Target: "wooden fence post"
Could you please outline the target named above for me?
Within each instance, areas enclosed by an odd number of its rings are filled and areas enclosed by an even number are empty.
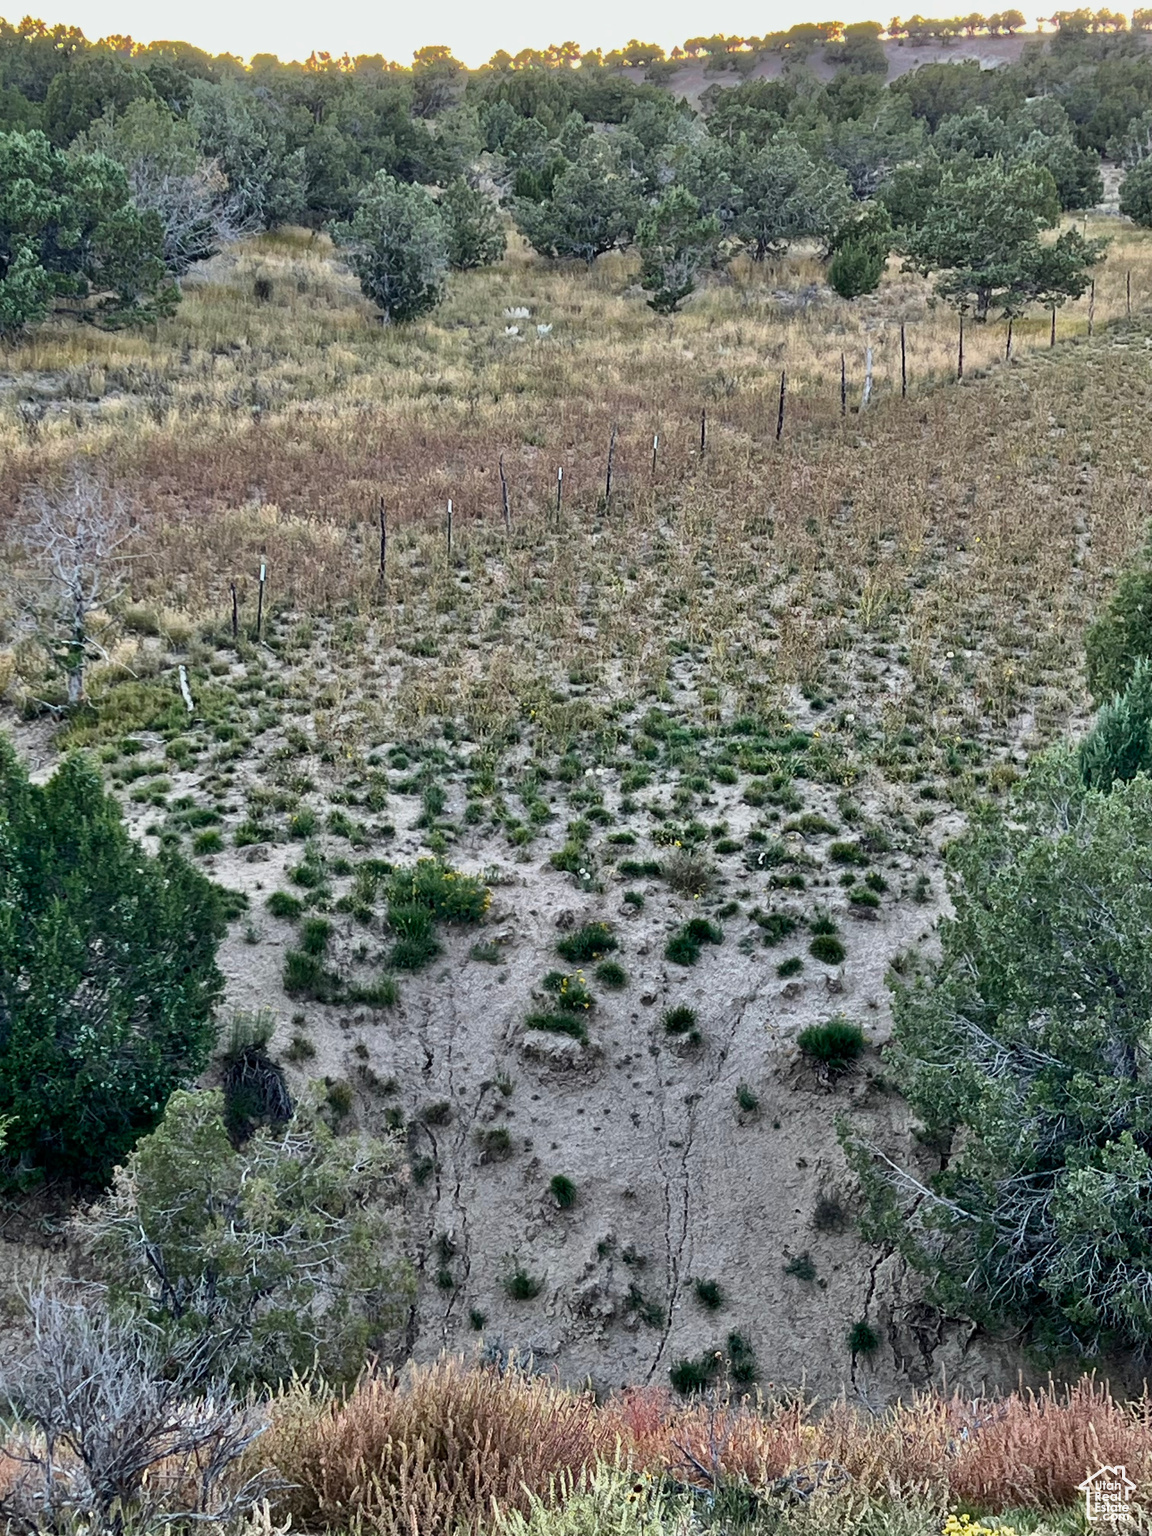
[[[656,473],[659,439],[659,434],[654,434],[652,444],[651,474],[654,479]]]
[[[451,499],[448,499],[447,504],[446,529],[446,552],[449,559],[451,558],[452,548],[453,516],[453,504]]]
[[[1050,344],[1050,348],[1054,347],[1056,343],[1056,306],[1054,303],[1051,308]]]
[[[266,563],[262,561],[260,566],[258,596],[258,607],[256,631],[257,640],[261,639],[266,576]]]
[[[1095,280],[1093,279],[1090,284],[1090,294],[1088,316],[1088,335],[1091,339],[1094,333],[1095,297]]]
[[[902,321],[900,329],[901,367],[901,392],[902,398],[906,398],[907,388],[906,332],[905,323]]]
[[[781,440],[784,425],[786,388],[786,371],[782,370],[780,381],[778,411],[776,427],[776,442]]]
[[[1013,317],[1009,316],[1005,353],[1005,361],[1008,362],[1011,358],[1013,335]]]
[[[706,450],[706,409],[702,407],[700,419],[700,455],[703,456]]]
[[[964,315],[961,309],[959,317],[959,335],[957,369],[957,381],[963,380],[964,364]]]
[[[562,505],[563,471],[562,466],[558,466],[557,473],[556,506],[556,514],[558,520],[560,516]]]
[[[233,642],[237,640],[239,627],[238,618],[238,604],[237,591],[235,582],[230,582],[231,598],[231,630]]]
[[[387,537],[386,511],[385,500],[382,494],[379,498],[379,528],[380,532],[379,555],[379,576],[382,581],[385,577],[386,567]]]
[[[845,353],[842,350],[841,355],[840,384],[840,413],[842,418],[846,418],[847,400],[846,367]]]
[[[510,533],[510,505],[508,488],[502,454],[499,459],[499,475],[501,484],[503,517],[506,533]]]
[[[617,427],[614,423],[611,430],[607,460],[605,490],[605,509],[609,508],[612,490],[613,466],[617,434]]]

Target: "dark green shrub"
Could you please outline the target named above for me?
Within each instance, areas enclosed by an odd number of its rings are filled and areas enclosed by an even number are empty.
[[[838,1017],[821,1024],[809,1026],[799,1035],[797,1043],[805,1056],[821,1065],[834,1077],[850,1070],[867,1047],[863,1029],[858,1025]]]
[[[784,1273],[803,1282],[813,1282],[817,1276],[816,1267],[807,1251],[793,1257],[784,1266]]]
[[[615,991],[623,989],[627,984],[627,975],[624,969],[618,962],[607,960],[602,962],[596,967],[595,975],[600,984],[609,990]]]
[[[299,865],[288,868],[286,872],[290,880],[305,889],[315,889],[324,883],[324,869],[320,861],[312,857],[306,857]]]
[[[776,975],[783,979],[799,974],[803,969],[804,962],[800,956],[791,956],[776,967]]]
[[[812,1222],[814,1230],[824,1233],[841,1233],[847,1228],[849,1219],[848,1214],[839,1199],[822,1193],[817,1200],[813,1211]]]
[[[686,966],[694,965],[700,957],[701,946],[681,929],[670,937],[665,947],[665,958],[674,963]]]
[[[1152,662],[1142,657],[1136,663],[1125,691],[1100,707],[1093,728],[1080,745],[1078,759],[1081,777],[1089,788],[1109,792],[1116,781],[1128,782],[1139,773],[1152,771]]]
[[[525,1027],[529,1029],[566,1035],[576,1039],[583,1043],[587,1042],[587,1029],[582,1017],[559,1012],[532,1012],[525,1020]]]
[[[663,1027],[669,1035],[698,1035],[696,1028],[697,1018],[696,1011],[686,1005],[679,1005],[664,1012],[662,1016]]]
[[[735,1097],[739,1109],[745,1113],[753,1114],[758,1111],[760,1102],[758,1096],[748,1084],[742,1083],[737,1086]]]
[[[1085,636],[1085,659],[1089,687],[1098,706],[1124,691],[1130,681],[1137,661],[1142,658],[1152,658],[1152,544],[1150,540],[1139,563],[1123,574],[1104,612],[1090,627]]]
[[[876,1352],[880,1344],[880,1336],[865,1319],[854,1323],[847,1333],[847,1344],[851,1354],[868,1356]]]
[[[763,943],[768,946],[775,945],[793,933],[797,926],[797,919],[789,913],[781,912],[763,913],[754,910],[751,914],[754,922],[763,930]]]
[[[266,905],[272,915],[279,918],[294,919],[299,918],[304,909],[303,904],[299,899],[284,891],[275,891],[267,898]]]
[[[329,1107],[337,1119],[344,1119],[350,1114],[354,1104],[354,1091],[350,1083],[344,1080],[337,1080],[326,1083],[326,1100]]]
[[[506,1160],[512,1155],[513,1149],[512,1139],[508,1130],[503,1127],[477,1128],[475,1138],[480,1151],[480,1159],[483,1164]]]
[[[220,833],[212,828],[198,833],[194,838],[192,844],[193,852],[200,856],[204,856],[219,852],[224,848],[224,840]]]
[[[570,1178],[562,1174],[552,1176],[549,1186],[551,1193],[560,1209],[571,1209],[576,1202],[577,1194],[576,1186]]]
[[[557,942],[556,948],[559,954],[571,963],[578,964],[591,962],[618,948],[618,941],[607,924],[599,921],[583,926]]]
[[[617,866],[618,871],[623,877],[631,879],[646,878],[659,878],[662,873],[662,865],[656,861],[645,861],[623,860]],[[626,893],[625,900],[629,899]]]
[[[887,259],[887,251],[874,243],[861,239],[848,239],[833,254],[827,269],[827,282],[839,296],[850,300],[859,296],[875,292],[883,275]]]
[[[645,903],[644,895],[640,892],[635,890],[628,890],[623,893],[623,901],[637,910],[642,910]]]
[[[322,1003],[334,1003],[340,999],[342,990],[339,977],[325,969],[319,957],[297,950],[287,950],[285,957],[283,984],[285,991],[291,996],[303,996]]]
[[[1120,186],[1119,193],[1119,211],[1144,228],[1152,228],[1152,162],[1144,159],[1129,167]]]
[[[632,1283],[624,1300],[623,1305],[626,1312],[637,1314],[641,1322],[652,1328],[663,1328],[666,1318],[665,1309],[658,1303],[648,1298],[636,1284]]]
[[[170,847],[151,857],[128,835],[115,798],[105,793],[98,766],[83,757],[67,757],[47,783],[33,783],[7,741],[0,738],[0,1121],[6,1121],[6,1154],[36,1169],[101,1185],[141,1138],[157,1126],[171,1092],[200,1075],[215,1044],[214,1010],[224,985],[214,957],[227,923],[226,896]]]
[[[809,946],[809,952],[812,957],[828,965],[838,965],[844,960],[846,953],[845,947],[839,938],[831,934],[816,934]]]
[[[674,1363],[669,1370],[669,1376],[672,1387],[682,1395],[687,1396],[704,1391],[715,1379],[719,1373],[724,1359],[719,1351],[705,1353],[694,1359],[684,1358]]]
[[[715,1311],[722,1307],[725,1299],[718,1281],[706,1279],[695,1279],[693,1283],[693,1291],[700,1304],[708,1311]]]
[[[704,918],[693,918],[684,925],[684,932],[697,943],[701,945],[708,944],[719,945],[723,940],[723,933],[720,927]]]
[[[517,1261],[504,1277],[503,1285],[506,1293],[511,1300],[524,1301],[534,1299],[543,1288],[543,1281],[532,1275]]]
[[[306,955],[319,956],[326,952],[332,934],[332,925],[328,920],[317,917],[311,917],[304,922],[301,928],[299,938],[300,947]]]
[[[453,1112],[451,1102],[446,1101],[435,1101],[427,1105],[420,1113],[419,1117],[425,1124],[435,1126],[442,1126],[451,1122]]]
[[[697,963],[704,944],[720,944],[723,938],[722,930],[716,925],[703,918],[693,918],[670,938],[665,947],[665,957],[675,963],[687,966]]]
[[[727,1335],[727,1353],[731,1378],[736,1384],[747,1385],[754,1381],[759,1370],[754,1350],[750,1343],[741,1333],[734,1331]]]

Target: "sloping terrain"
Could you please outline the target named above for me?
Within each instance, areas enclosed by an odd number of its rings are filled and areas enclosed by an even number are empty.
[[[409,1142],[408,1241],[422,1281],[406,1340],[420,1357],[485,1336],[606,1386],[653,1379],[740,1333],[761,1379],[882,1394],[947,1368],[950,1382],[1016,1374],[1008,1351],[933,1320],[894,1261],[863,1246],[833,1120],[840,1113],[923,1171],[932,1166],[876,1053],[889,1031],[888,974],[927,948],[946,899],[939,850],[981,798],[1002,793],[1028,756],[1082,721],[1081,635],[1146,523],[1152,325],[1122,317],[1123,272],[1145,273],[1145,245],[1131,236],[1102,277],[1094,338],[1074,306],[1052,353],[1040,322],[1005,368],[994,328],[977,334],[964,386],[944,382],[951,321],[895,276],[868,310],[833,302],[800,265],[712,290],[673,324],[655,321],[612,261],[587,276],[553,272],[521,256],[463,283],[432,323],[382,331],[320,245],[272,237],[219,262],[152,338],[49,332],[12,357],[0,407],[5,517],[17,517],[21,490],[82,456],[131,496],[141,530],[127,590],[108,617],[108,660],[90,679],[95,711],[61,731],[34,706],[44,683],[13,619],[4,723],[42,773],[69,744],[95,751],[142,838],[172,840],[250,902],[222,951],[230,1009],[269,1010],[294,1091],[316,1081],[336,1124],[401,1129]],[[430,856],[487,881],[493,901],[481,925],[438,925],[438,951],[411,972],[396,966],[388,871]],[[797,1033],[840,1014],[864,1026],[871,1046],[854,1074],[830,1081],[797,1051]],[[868,334],[877,344],[877,392],[866,410],[838,417],[838,355]],[[906,316],[919,369],[902,400],[895,343]],[[869,1363],[848,1353],[846,1330],[865,1317],[881,1337]],[[794,383],[783,440],[773,436],[781,359]],[[263,560],[270,578],[259,636],[254,575]],[[237,582],[241,633],[231,637],[229,583]],[[606,450],[614,425],[613,494],[605,499]],[[255,274],[272,280],[272,303],[251,296]],[[183,664],[194,699],[189,716],[176,685]],[[389,536],[380,577],[379,498]]]

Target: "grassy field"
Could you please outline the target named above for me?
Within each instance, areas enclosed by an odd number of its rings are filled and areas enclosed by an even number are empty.
[[[123,593],[97,621],[106,656],[89,674],[90,709],[62,723],[40,705],[55,687],[12,605],[0,651],[5,723],[43,772],[68,745],[93,748],[142,838],[179,845],[248,902],[222,953],[232,1008],[269,1013],[296,1092],[315,1079],[336,1123],[405,1131],[411,1170],[406,1221],[421,1292],[403,1343],[421,1355],[496,1335],[600,1386],[658,1380],[728,1335],[747,1340],[754,1376],[883,1394],[947,1365],[965,1379],[1014,1380],[1012,1350],[927,1330],[895,1261],[863,1246],[832,1120],[842,1107],[908,1157],[906,1109],[883,1074],[888,972],[925,944],[945,903],[939,851],[977,801],[1003,792],[1031,754],[1085,719],[1081,636],[1147,524],[1152,239],[1103,219],[1115,242],[1097,283],[1092,339],[1086,300],[1061,313],[1055,350],[1043,314],[1017,327],[1009,366],[1003,326],[969,327],[964,384],[954,382],[955,317],[895,270],[872,301],[834,300],[809,259],[735,271],[668,322],[648,311],[627,258],[554,269],[517,247],[498,268],[459,279],[427,324],[384,330],[324,244],[288,231],[221,255],[189,285],[178,315],[145,334],[48,326],[6,356],[0,396],[0,520],[17,527],[22,494],[83,460],[130,499],[138,525]],[[474,922],[400,924],[395,880],[424,857],[471,876],[492,893]],[[820,1076],[795,1044],[802,1029],[843,1014],[866,1027],[867,1051],[846,1084]],[[879,1342],[867,1355],[845,1345],[850,1326],[867,1319]],[[873,347],[873,397],[861,410],[866,347]],[[899,394],[900,323],[907,339],[908,396]],[[781,369],[788,383],[783,437],[775,441]],[[848,414],[840,416],[840,353],[849,376]],[[195,703],[186,711],[176,681],[183,665]],[[269,573],[259,636],[256,579]],[[725,1298],[714,1316],[698,1284]],[[380,504],[389,537],[381,576]]]

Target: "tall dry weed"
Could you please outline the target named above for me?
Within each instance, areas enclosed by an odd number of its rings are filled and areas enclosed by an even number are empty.
[[[298,1527],[370,1533],[374,1536],[458,1536],[478,1530],[496,1509],[527,1508],[530,1494],[545,1496],[560,1473],[578,1474],[614,1449],[609,1425],[588,1394],[568,1392],[544,1379],[519,1372],[467,1367],[457,1358],[445,1358],[432,1365],[366,1375],[346,1397],[318,1404],[302,1389],[289,1390],[275,1405],[272,1425],[260,1449],[293,1486],[282,1504]]]
[[[1082,1480],[1102,1464],[1124,1465],[1144,1497],[1152,1495],[1152,1403],[1146,1396],[1129,1404],[1118,1403],[1105,1385],[1088,1376],[1069,1386],[967,1402],[930,1391],[875,1416],[840,1399],[823,1408],[802,1399],[682,1404],[663,1391],[633,1390],[609,1402],[603,1414],[638,1466],[698,1480],[701,1468],[739,1477],[760,1488],[797,1469],[828,1461],[847,1471],[856,1490],[871,1495],[958,1501],[994,1513],[1015,1507],[1051,1512],[1075,1505]]]

